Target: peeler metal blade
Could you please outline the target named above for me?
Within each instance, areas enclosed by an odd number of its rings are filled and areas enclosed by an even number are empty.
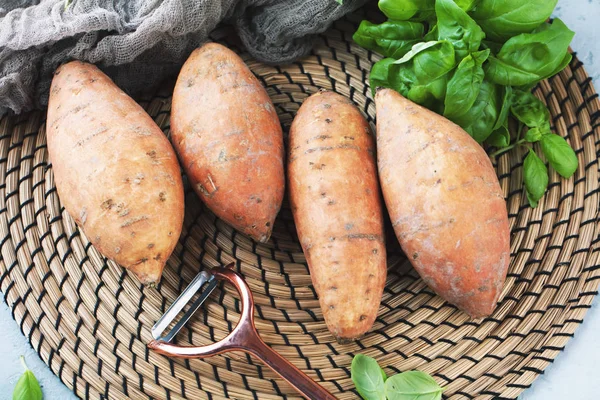
[[[170,342],[214,290],[218,284],[213,275],[206,271],[201,271],[190,283],[173,303],[155,324],[151,330],[151,334],[154,339]],[[190,308],[171,330],[163,337],[163,333],[191,299],[202,287],[208,281],[208,286],[202,291],[199,298],[194,302]]]

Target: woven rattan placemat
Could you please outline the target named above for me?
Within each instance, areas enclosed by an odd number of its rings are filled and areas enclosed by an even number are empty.
[[[193,192],[187,191],[184,232],[166,268],[162,282],[156,289],[143,288],[133,276],[98,254],[62,207],[55,188],[46,148],[44,113],[33,113],[0,119],[0,288],[16,322],[39,355],[70,389],[82,398],[137,399],[253,399],[298,398],[296,393],[266,368],[248,356],[235,353],[203,360],[171,360],[146,350],[152,325],[199,269],[234,261],[253,291],[257,305],[256,324],[266,342],[342,399],[357,399],[348,371],[353,354],[361,353],[376,357],[388,374],[418,368],[430,373],[445,389],[448,398],[515,398],[553,361],[580,324],[596,293],[600,277],[599,200],[600,101],[577,57],[562,73],[543,83],[534,92],[550,106],[554,131],[567,138],[578,154],[580,169],[567,181],[552,172],[548,192],[535,210],[529,207],[522,188],[523,151],[516,150],[502,156],[495,164],[506,197],[512,234],[510,270],[498,308],[490,318],[473,320],[433,294],[418,277],[400,251],[392,235],[389,239],[389,274],[379,314],[372,332],[361,341],[347,345],[336,344],[326,328],[286,203],[276,224],[271,242],[258,245],[230,228],[202,206]],[[364,15],[362,11],[336,23],[329,31],[318,37],[313,55],[287,66],[266,66],[242,55],[270,93],[286,131],[304,98],[321,88],[331,89],[352,99],[372,122],[376,113],[367,78],[371,66],[380,56],[355,46],[350,36]],[[222,338],[236,322],[241,307],[232,288],[220,289],[179,337],[179,342],[200,345]],[[140,102],[168,135],[169,129],[170,85]]]

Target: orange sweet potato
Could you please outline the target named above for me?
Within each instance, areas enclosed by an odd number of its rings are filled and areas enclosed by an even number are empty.
[[[149,115],[95,66],[74,60],[57,69],[51,86],[47,122],[47,143],[57,189],[62,203],[92,243],[102,254],[134,272],[143,284],[151,284],[159,281],[166,261],[172,252],[181,233],[184,211],[183,185],[176,156],[168,140]]]
[[[381,89],[376,93],[378,169],[385,202],[397,237],[403,250],[421,277],[435,292],[473,317],[487,316],[493,312],[502,289],[509,262],[509,229],[506,204],[492,164],[483,149],[460,127],[435,113],[413,103],[391,89]]]
[[[181,70],[174,90],[171,120],[172,141],[194,190],[206,205],[220,218],[238,230],[261,242],[267,241],[270,236],[275,218],[280,209],[285,189],[283,137],[281,128],[274,106],[265,90],[238,55],[221,45],[209,42],[192,53]]]
[[[338,341],[345,342],[358,339],[371,328],[378,311],[386,276],[386,253],[385,249],[382,206],[377,176],[374,150],[374,140],[368,123],[355,106],[347,98],[332,92],[319,92],[309,97],[300,108],[291,126],[289,142],[288,173],[290,200],[298,235],[309,266],[312,281],[318,294],[323,314],[329,330]]]

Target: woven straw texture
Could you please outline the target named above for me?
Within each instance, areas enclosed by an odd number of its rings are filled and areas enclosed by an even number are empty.
[[[44,113],[36,113],[0,119],[0,288],[23,333],[50,368],[78,397],[96,399],[298,399],[298,395],[270,370],[241,352],[200,360],[169,359],[148,351],[145,345],[150,339],[150,327],[200,269],[234,261],[256,297],[256,326],[267,343],[343,400],[359,398],[351,381],[349,367],[354,354],[361,353],[375,357],[389,374],[417,368],[429,373],[446,389],[444,396],[453,399],[516,398],[552,362],[575,332],[597,292],[600,275],[599,202],[600,101],[577,57],[561,74],[541,84],[534,93],[550,107],[554,131],[565,137],[575,149],[581,166],[568,181],[551,172],[548,192],[536,209],[529,208],[522,186],[523,150],[513,150],[494,162],[507,201],[511,231],[511,264],[499,307],[490,318],[472,320],[429,290],[402,254],[394,237],[389,235],[389,275],[374,330],[358,343],[338,345],[326,329],[286,201],[275,226],[271,241],[260,245],[231,229],[202,206],[194,192],[186,191],[186,213],[183,233],[158,288],[145,288],[128,272],[101,257],[60,204],[46,148]],[[241,55],[269,91],[286,133],[301,102],[320,88],[331,89],[352,99],[373,124],[376,111],[367,79],[371,65],[381,57],[352,44],[351,35],[366,12],[361,11],[338,22],[318,39],[312,55],[294,64],[276,67],[264,65]],[[179,337],[179,344],[204,345],[224,337],[237,321],[241,307],[233,287],[219,288]],[[168,136],[172,84],[140,102]],[[213,37],[237,49],[220,31]]]

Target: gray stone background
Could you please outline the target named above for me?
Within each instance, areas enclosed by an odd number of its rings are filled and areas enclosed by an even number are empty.
[[[535,381],[532,387],[524,392],[520,399],[525,400],[541,400],[558,399],[589,400],[599,398],[600,384],[596,365],[600,355],[600,307],[597,300],[584,319],[583,325],[576,331],[575,336],[544,374]],[[22,371],[18,356],[24,355],[27,363],[39,380],[43,390],[45,400],[70,400],[76,398],[48,368],[31,347],[12,318],[10,310],[4,302],[3,294],[0,294],[0,361],[0,399],[10,399],[12,391]],[[587,72],[593,79],[598,89],[600,89],[600,0],[560,0],[554,14],[559,17],[576,33],[572,46],[584,64]]]

